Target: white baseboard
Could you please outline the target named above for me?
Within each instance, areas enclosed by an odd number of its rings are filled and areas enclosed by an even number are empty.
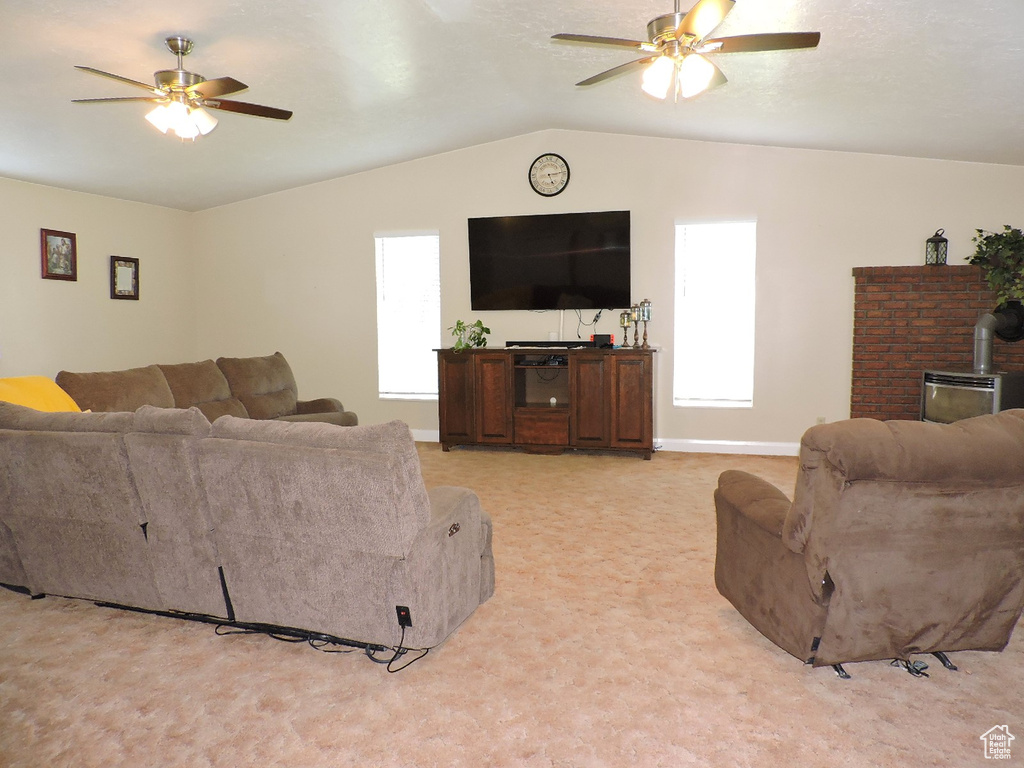
[[[799,456],[799,443],[743,441],[681,439],[655,439],[655,445],[657,450],[680,452],[734,454],[774,456]]]
[[[433,430],[411,429],[412,434],[415,442],[431,442],[435,443],[439,442],[439,430]]]
[[[799,451],[799,443],[708,440],[681,439],[656,439],[654,442],[657,450],[680,452],[756,455],[782,456],[797,456]],[[414,429],[412,432],[415,442],[439,442],[439,431]]]

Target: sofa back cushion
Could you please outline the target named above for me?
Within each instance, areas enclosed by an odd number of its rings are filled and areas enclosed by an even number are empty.
[[[245,408],[240,401],[232,396],[228,382],[221,370],[212,359],[199,362],[167,365],[163,364],[158,366],[164,376],[173,395],[175,408],[184,409],[196,406],[210,422],[224,415],[230,415],[244,418],[248,416]]]
[[[257,419],[273,419],[283,416],[295,414],[297,409],[297,386],[290,365],[279,351],[272,355],[261,357],[235,358],[219,357],[216,363],[227,379],[232,395],[243,404],[250,418]]]
[[[145,516],[129,472],[124,436],[134,425],[134,413],[44,413],[6,403],[0,403],[0,464],[7,474],[0,486],[0,517],[12,536],[30,588],[37,592],[112,602],[147,609],[161,609],[146,546]]]
[[[310,542],[394,557],[405,557],[415,535],[429,520],[429,504],[412,435],[404,423],[396,421],[381,425],[346,427],[317,423],[254,420],[224,417],[211,426],[211,437],[201,441],[201,468],[210,499],[213,518],[219,536],[238,531],[250,535]]]
[[[83,410],[108,412],[119,411],[134,411],[143,405],[150,405],[167,408],[174,408],[174,397],[162,372],[156,364],[144,367],[119,371],[79,373],[62,371],[56,377],[56,384],[71,396],[77,405]]]
[[[801,551],[809,535],[816,509],[831,509],[841,493],[853,483],[868,482],[887,484],[879,487],[916,489],[926,494],[932,489],[954,497],[967,491],[1024,486],[1024,410],[1012,410],[947,424],[938,424],[915,421],[881,421],[869,419],[854,419],[810,427],[801,439],[800,468],[792,507],[785,524],[783,534],[788,546],[795,551]]]

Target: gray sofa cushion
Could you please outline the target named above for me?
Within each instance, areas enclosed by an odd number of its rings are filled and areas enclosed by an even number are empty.
[[[134,426],[134,413],[43,413],[0,402],[0,463],[8,477],[0,485],[0,517],[12,535],[31,591],[86,598],[150,609],[161,609],[145,539],[145,516],[130,473],[123,435]]]
[[[184,409],[197,406],[211,423],[222,415],[230,415],[243,418],[249,415],[240,401],[232,396],[227,380],[212,358],[201,362],[168,365],[162,364],[158,366],[164,375],[174,398],[175,408]]]
[[[252,474],[250,486],[263,488],[258,505],[277,505],[293,514],[305,514],[304,524],[289,531],[286,525],[279,535],[318,538],[326,533],[318,529],[317,518],[325,515],[324,524],[342,545],[399,557],[404,556],[415,535],[429,520],[429,504],[413,439],[408,427],[400,420],[378,425],[340,428],[331,424],[243,419],[224,417],[212,424],[210,440],[204,441],[204,470],[208,493],[222,494],[222,510],[228,515],[236,490],[224,493],[223,488],[238,486],[238,478]],[[285,452],[255,445],[262,443],[291,448]],[[331,520],[348,520],[348,525],[338,528]],[[265,521],[273,528],[281,524],[279,519]]]
[[[175,406],[174,397],[163,373],[156,364],[144,367],[119,371],[79,373],[61,371],[56,378],[56,383],[73,398],[81,409],[94,411],[134,411],[143,405],[171,408]]]

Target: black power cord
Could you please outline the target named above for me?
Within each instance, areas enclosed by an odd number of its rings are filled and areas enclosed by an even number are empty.
[[[603,309],[599,309],[591,322],[585,322],[582,318],[582,311],[578,309],[575,310],[578,318],[577,333],[577,338],[581,340],[580,329],[584,326],[595,327],[603,313]]]
[[[423,649],[421,653],[417,656],[408,661],[400,667],[394,668],[392,666],[396,661],[407,654],[411,649],[404,648],[404,643],[406,627],[402,626],[401,636],[399,644],[394,650],[394,654],[388,659],[376,658],[374,650],[368,647],[366,649],[366,654],[369,659],[375,663],[387,665],[387,671],[390,673],[397,673],[407,668],[427,655],[430,649]]]

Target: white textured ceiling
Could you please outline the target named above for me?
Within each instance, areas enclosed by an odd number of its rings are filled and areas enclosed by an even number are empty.
[[[667,0],[185,0],[161,4],[131,0],[1,0],[0,5],[0,176],[189,210],[197,210],[418,157],[548,128],[560,128],[1024,165],[1024,2],[1020,0],[739,0],[718,33],[821,31],[818,49],[717,56],[729,84],[691,101],[661,103],[641,93],[636,73],[581,90],[573,83],[633,58],[630,51],[551,42],[552,33],[568,32],[644,39],[647,20],[674,10]],[[162,40],[177,33],[196,42],[185,68],[209,78],[231,76],[250,85],[237,99],[294,110],[289,123],[220,112],[218,129],[192,144],[161,135],[144,122],[146,104],[72,104],[74,98],[145,95],[137,89],[73,69],[78,63],[149,83],[154,71],[176,66]]]

